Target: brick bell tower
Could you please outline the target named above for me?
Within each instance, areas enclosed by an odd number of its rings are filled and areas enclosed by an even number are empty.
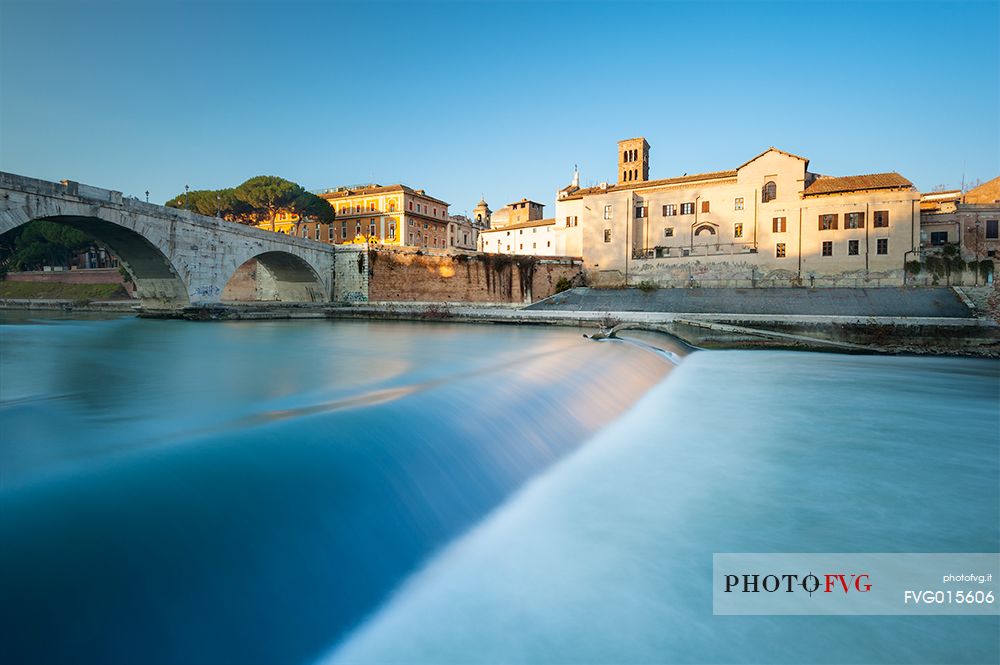
[[[618,141],[618,185],[624,184],[647,181],[649,174],[649,145],[643,137]]]

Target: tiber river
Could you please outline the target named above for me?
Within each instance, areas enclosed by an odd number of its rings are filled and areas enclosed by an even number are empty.
[[[130,318],[77,319],[7,312],[0,333],[0,659],[10,663],[994,663],[1000,651],[1000,617],[725,617],[712,615],[711,565],[714,552],[995,552],[1000,550],[1000,363],[985,360],[862,356],[762,351],[699,351],[689,354],[663,337],[642,336],[643,342],[591,342],[569,328],[328,321],[203,324]]]

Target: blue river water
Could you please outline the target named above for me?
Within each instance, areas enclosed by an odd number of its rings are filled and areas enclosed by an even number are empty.
[[[578,330],[425,323],[317,321],[202,324],[121,317],[85,319],[5,313],[0,327],[0,661],[6,663],[984,663],[1000,658],[1000,617],[713,617],[710,563],[714,552],[997,552],[1000,548],[1000,363],[985,360],[855,356],[762,351],[700,351],[689,354],[663,337],[641,338],[678,356],[634,343],[585,341]]]

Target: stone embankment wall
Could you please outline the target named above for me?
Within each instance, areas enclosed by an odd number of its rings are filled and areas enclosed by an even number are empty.
[[[718,258],[704,257],[697,259],[642,259],[629,261],[627,280],[628,285],[651,283],[660,287],[741,288],[766,287],[858,287],[901,286],[903,282],[903,269],[881,271],[856,271],[820,274],[794,270],[765,270],[752,261],[733,257]],[[621,271],[600,271],[592,270],[587,273],[588,285],[599,287],[616,287],[626,285],[626,275]]]
[[[121,274],[117,268],[102,268],[98,269],[85,269],[54,271],[31,271],[9,272],[4,276],[5,280],[13,282],[55,283],[62,284],[121,284],[130,295],[134,293],[135,287],[133,283],[124,281]]]
[[[581,281],[581,264],[579,260],[490,254],[416,251],[393,249],[377,249],[368,252],[368,297],[369,301],[412,302],[459,302],[528,303],[553,295],[561,278],[576,286]]]

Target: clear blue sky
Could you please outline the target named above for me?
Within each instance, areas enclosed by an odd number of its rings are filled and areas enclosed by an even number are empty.
[[[190,185],[193,189],[229,187],[258,174],[278,174],[312,189],[362,182],[406,183],[451,202],[453,213],[471,210],[482,192],[494,208],[525,195],[550,205],[578,163],[584,183],[615,179],[615,141],[643,134],[651,144],[651,178],[734,167],[771,145],[808,157],[815,172],[839,175],[898,170],[924,190],[978,178],[1000,175],[1000,4],[996,2],[794,2],[729,4],[717,2],[536,2],[404,3],[70,2],[0,0],[0,169],[52,180],[71,179],[162,202]]]

